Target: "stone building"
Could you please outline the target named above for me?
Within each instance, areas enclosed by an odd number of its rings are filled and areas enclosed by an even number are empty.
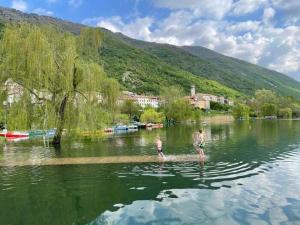
[[[121,104],[125,101],[127,100],[131,100],[134,102],[135,102],[143,108],[148,107],[146,106],[150,106],[153,108],[157,108],[160,106],[161,102],[161,98],[156,96],[136,95],[138,94],[136,94],[131,92],[125,91],[124,91],[122,96],[119,98],[118,103]]]
[[[234,102],[233,101],[228,99],[223,96],[218,96],[210,94],[204,93],[196,93],[196,90],[195,85],[192,85],[191,88],[191,94],[190,96],[186,96],[185,99],[187,99],[190,103],[192,105],[197,108],[203,109],[207,110],[210,109],[211,102],[216,102],[224,105],[228,105],[233,106],[234,104]]]

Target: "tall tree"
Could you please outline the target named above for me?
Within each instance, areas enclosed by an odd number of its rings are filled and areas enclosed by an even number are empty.
[[[188,101],[184,99],[178,99],[168,104],[165,109],[165,112],[167,120],[173,120],[177,122],[180,122],[185,121],[192,118],[193,114],[192,107]]]
[[[249,119],[250,110],[249,106],[245,105],[247,104],[240,103],[236,103],[232,110],[232,113],[235,119]]]
[[[128,114],[131,120],[134,116],[135,117],[139,118],[141,114],[142,109],[137,103],[132,100],[126,100],[122,103],[121,108],[121,113],[126,114]]]
[[[165,105],[170,104],[175,101],[183,97],[184,95],[184,91],[182,87],[180,86],[169,86],[171,87],[166,87],[162,88],[160,93],[165,102]]]
[[[43,104],[44,116],[50,117],[54,117],[54,124],[57,128],[56,133],[53,140],[53,144],[60,144],[63,129],[65,126],[66,122],[72,123],[72,109],[76,104],[75,100],[82,99],[86,102],[91,102],[100,91],[103,84],[106,79],[103,71],[98,64],[92,63],[92,59],[96,57],[95,51],[98,52],[101,42],[101,34],[99,30],[85,30],[77,37],[69,33],[61,31],[51,27],[41,27],[25,24],[19,25],[10,25],[4,30],[0,48],[0,54],[1,76],[5,79],[11,78],[16,83],[23,87],[27,97]],[[92,49],[96,49],[88,55],[84,54],[83,48],[88,46]],[[114,83],[110,80],[105,82]]]

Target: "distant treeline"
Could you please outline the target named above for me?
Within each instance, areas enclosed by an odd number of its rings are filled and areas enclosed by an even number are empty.
[[[254,98],[249,100],[237,103],[233,109],[233,113],[234,117],[238,119],[241,118],[246,119],[250,117],[275,117],[288,119],[289,118],[300,118],[300,102],[292,97],[287,97],[275,95],[277,94],[272,91],[268,90],[257,90]]]

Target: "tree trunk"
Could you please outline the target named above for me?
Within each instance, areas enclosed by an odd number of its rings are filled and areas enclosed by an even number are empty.
[[[60,145],[61,143],[61,139],[64,125],[65,121],[65,111],[68,99],[68,95],[66,95],[63,99],[60,105],[60,108],[58,114],[58,124],[57,129],[52,142],[53,145]]]
[[[69,97],[70,92],[67,92],[67,93],[64,97],[60,105],[60,108],[58,114],[58,124],[57,128],[52,144],[56,146],[60,146],[62,134],[65,122],[65,111],[67,103],[68,103]],[[78,84],[77,73],[77,69],[75,64],[74,62],[73,69],[73,90],[71,91],[75,92],[77,89]]]

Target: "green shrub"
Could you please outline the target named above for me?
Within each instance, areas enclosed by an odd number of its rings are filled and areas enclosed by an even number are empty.
[[[228,111],[230,107],[227,105],[216,102],[212,102],[214,101],[210,102],[210,106],[211,110],[222,111]]]
[[[150,109],[146,109],[141,116],[140,120],[142,121],[140,122],[149,123],[160,123],[164,121],[164,117],[163,113],[156,112],[153,108],[148,108]]]
[[[245,119],[249,119],[250,109],[246,104],[240,103],[238,103],[233,107],[232,112],[232,113],[235,119],[241,119],[241,118]]]
[[[278,116],[285,119],[289,119],[293,117],[292,116],[293,112],[291,108],[282,108],[284,109],[280,109],[278,112]]]
[[[269,103],[265,103],[261,108],[261,112],[262,116],[266,117],[267,116],[277,116],[277,106],[274,104]]]

